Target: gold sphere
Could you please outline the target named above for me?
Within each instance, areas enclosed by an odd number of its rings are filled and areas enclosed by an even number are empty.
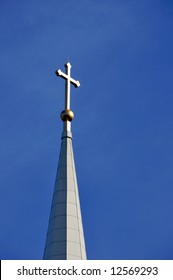
[[[72,122],[71,121],[73,120],[74,116],[74,114],[71,110],[67,109],[67,110],[62,111],[60,117],[61,115],[61,118],[63,122],[68,121]]]

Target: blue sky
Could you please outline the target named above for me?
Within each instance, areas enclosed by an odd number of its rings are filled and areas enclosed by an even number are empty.
[[[0,128],[1,132],[0,143],[0,259],[42,259],[61,141],[62,123],[59,117],[64,105],[64,82],[55,76],[54,71],[60,68],[64,70],[64,65],[70,57],[73,77],[81,82],[80,89],[72,89],[71,108],[76,115],[72,125],[73,141],[88,259],[173,259],[173,129],[173,77],[173,2],[168,0],[147,0],[143,1],[133,0],[121,0],[111,1],[95,0],[71,1],[47,0],[15,1],[7,0],[0,3],[0,69],[1,77]]]

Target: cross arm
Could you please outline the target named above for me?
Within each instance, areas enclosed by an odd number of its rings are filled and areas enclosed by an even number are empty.
[[[74,79],[70,77],[70,80],[69,77],[69,76],[64,73],[59,69],[60,70],[56,70],[55,73],[56,75],[61,77],[66,80],[68,80],[69,79],[71,84],[72,84],[76,87],[79,87],[80,86],[80,82],[75,80]]]

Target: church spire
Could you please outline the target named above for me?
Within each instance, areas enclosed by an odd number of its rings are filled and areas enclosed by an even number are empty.
[[[65,64],[66,72],[65,74],[60,70],[55,71],[56,75],[62,77],[65,81],[66,85],[65,90],[65,108],[60,115],[63,122],[63,127],[62,140],[59,159],[54,191],[49,222],[45,247],[43,259],[58,260],[65,260],[86,259],[86,253],[81,214],[77,180],[76,175],[73,151],[72,143],[71,122],[74,117],[74,115],[70,108],[70,84],[74,85],[75,87],[79,87],[80,83],[72,78],[71,77],[71,65],[69,62]]]

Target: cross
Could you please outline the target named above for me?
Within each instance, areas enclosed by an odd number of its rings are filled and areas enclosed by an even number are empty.
[[[74,85],[75,87],[79,87],[80,85],[79,81],[77,81],[72,78],[71,79],[70,73],[71,75],[70,71],[72,66],[69,62],[68,63],[64,65],[66,69],[66,73],[63,73],[60,69],[55,71],[55,74],[58,76],[63,77],[61,78],[65,79],[66,83],[65,100],[65,110],[69,110],[70,108],[70,84]]]

